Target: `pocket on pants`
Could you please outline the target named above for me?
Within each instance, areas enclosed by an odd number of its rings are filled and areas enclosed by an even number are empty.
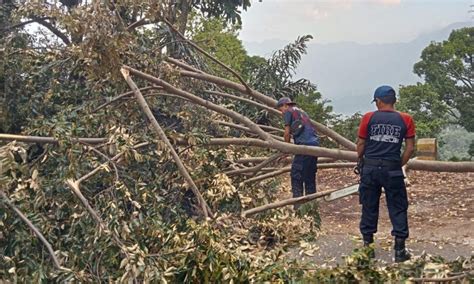
[[[398,189],[405,188],[404,177],[403,171],[400,169],[401,170],[397,170],[389,171],[387,172],[389,179],[389,187],[392,189]]]
[[[360,183],[366,185],[372,185],[373,183],[372,178],[373,168],[363,168],[362,171],[362,173],[360,177]]]

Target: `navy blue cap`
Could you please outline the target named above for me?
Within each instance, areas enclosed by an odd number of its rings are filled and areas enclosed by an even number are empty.
[[[277,105],[276,107],[279,108],[283,106],[284,105],[293,105],[297,104],[293,102],[292,101],[289,97],[283,97],[278,100]]]
[[[382,99],[383,100],[385,98],[395,96],[395,91],[392,87],[387,85],[384,85],[377,88],[374,93],[374,98],[372,102],[375,102],[377,98],[378,99]]]

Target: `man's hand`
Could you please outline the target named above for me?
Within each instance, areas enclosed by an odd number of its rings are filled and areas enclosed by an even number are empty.
[[[409,160],[413,154],[415,149],[415,139],[413,138],[408,138],[404,140],[406,144],[405,150],[402,155],[402,159],[401,164],[402,166],[406,165]]]
[[[285,160],[289,157],[289,154],[283,154],[277,159],[277,163],[280,163]]]

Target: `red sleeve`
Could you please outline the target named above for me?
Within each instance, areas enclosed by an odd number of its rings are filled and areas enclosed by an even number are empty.
[[[400,115],[401,115],[406,126],[407,130],[405,137],[406,138],[414,138],[416,134],[415,125],[413,118],[408,114],[406,113],[402,113],[401,111]]]
[[[368,125],[371,118],[374,113],[375,112],[367,112],[362,118],[359,127],[358,134],[359,138],[363,139],[367,139],[368,135]]]

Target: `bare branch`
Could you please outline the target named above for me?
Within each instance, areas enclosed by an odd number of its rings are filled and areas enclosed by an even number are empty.
[[[119,179],[119,175],[117,167],[114,161],[109,157],[100,151],[96,149],[93,147],[86,145],[88,149],[92,151],[101,156],[107,160],[109,164],[112,164],[113,168],[114,168],[116,181],[120,180]]]
[[[240,130],[249,133],[251,133],[256,134],[253,132],[247,127],[240,125],[224,121],[214,120],[211,121],[220,125],[226,126]],[[273,138],[282,141],[284,141],[283,137],[278,136],[271,134],[270,134]],[[259,124],[257,125],[263,129],[262,125]]]
[[[59,139],[52,137],[30,136],[26,136],[10,134],[1,134],[0,132],[0,140],[3,141],[16,141],[28,143],[42,143],[57,144],[59,143]],[[108,140],[105,138],[71,138],[71,141],[75,143],[98,144],[104,143]]]
[[[432,282],[438,283],[451,282],[456,281],[456,282],[468,277],[472,277],[474,274],[474,270],[472,270],[463,273],[459,275],[443,278],[413,278],[407,279],[411,282],[419,283]]]
[[[306,203],[315,199],[321,198],[330,194],[340,189],[334,189],[322,192],[307,195],[300,197],[283,200],[268,204],[250,209],[243,212],[242,213],[242,217],[246,217],[265,211],[290,205]]]
[[[230,175],[236,175],[244,173],[250,173],[248,172],[255,174],[259,171],[266,166],[270,164],[279,158],[283,156],[280,152],[269,157],[256,166],[242,169],[227,171],[229,172],[225,172],[225,174]]]
[[[245,164],[248,163],[256,163],[264,161],[269,158],[267,157],[251,157],[247,158],[241,158],[235,161],[235,163]],[[331,158],[327,158],[321,157],[323,158],[318,158],[318,164],[323,163],[333,162],[335,160]],[[287,159],[285,159],[285,162],[293,160],[292,159],[291,157],[287,157]]]
[[[242,182],[245,184],[262,181],[263,180],[275,177],[280,175],[291,171],[291,166],[288,166],[265,174],[248,179]],[[354,163],[327,163],[321,164],[317,163],[317,169],[338,168],[352,168],[356,166],[358,164]]]
[[[134,92],[136,98],[140,106],[147,117],[156,133],[165,143],[169,149],[176,164],[181,174],[184,178],[191,188],[197,199],[200,206],[205,217],[209,217],[213,215],[206,203],[199,190],[179,157],[174,148],[161,127],[154,116],[149,107],[146,101],[136,85],[131,78],[127,69],[121,67],[121,72],[123,76],[127,83]]]

